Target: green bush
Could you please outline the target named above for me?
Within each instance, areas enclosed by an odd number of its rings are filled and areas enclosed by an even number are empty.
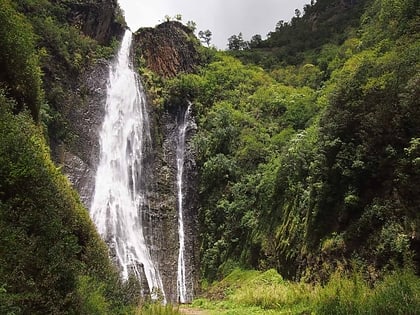
[[[33,118],[38,121],[40,106],[43,100],[43,94],[41,86],[41,72],[39,64],[39,57],[35,45],[35,36],[33,32],[32,26],[28,21],[26,17],[16,11],[9,0],[1,0],[0,5],[0,67],[2,70],[0,74],[0,84],[3,84],[3,88],[6,87],[6,93],[15,99],[17,103],[16,110],[20,111],[26,108],[30,109]]]
[[[104,287],[103,283],[99,283],[93,279],[87,276],[80,276],[78,283],[78,293],[82,300],[81,305],[81,309],[79,309],[79,314],[94,315],[101,315],[110,314],[110,306],[108,302],[105,297]]]

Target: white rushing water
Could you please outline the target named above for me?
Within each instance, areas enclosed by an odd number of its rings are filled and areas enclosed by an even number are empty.
[[[176,151],[177,167],[177,189],[178,211],[178,223],[179,247],[177,277],[177,282],[178,300],[180,303],[184,303],[188,302],[186,278],[185,257],[184,259],[185,251],[185,241],[183,211],[184,204],[183,181],[184,162],[185,150],[185,137],[188,124],[188,118],[190,110],[190,106],[188,106],[178,125],[178,135]]]
[[[131,272],[140,279],[146,277],[150,290],[155,292],[159,290],[165,297],[160,275],[152,260],[145,238],[143,228],[143,222],[144,212],[148,207],[144,185],[143,162],[145,146],[150,142],[150,134],[148,117],[143,89],[138,78],[131,65],[130,54],[132,33],[127,31],[123,39],[117,59],[110,68],[110,73],[106,105],[106,112],[100,135],[101,154],[96,177],[94,196],[90,212],[100,234],[107,242],[119,265],[122,269],[122,277],[126,280]]]

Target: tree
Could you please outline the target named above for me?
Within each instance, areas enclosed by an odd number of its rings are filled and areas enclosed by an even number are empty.
[[[257,34],[255,35],[254,35],[251,39],[249,44],[250,48],[260,48],[262,43],[262,39],[261,35]]]
[[[275,32],[276,30],[276,32],[281,30],[281,28],[285,25],[285,21],[284,20],[280,20],[276,25]]]
[[[232,35],[232,36],[228,38],[228,49],[231,50],[242,50],[248,48],[248,43],[243,40],[243,36],[241,32],[237,35]]]
[[[193,21],[191,20],[187,22],[186,26],[193,32],[195,32],[196,28],[196,23]]]
[[[212,33],[210,30],[206,30],[204,31],[199,31],[198,35],[202,43],[206,43],[208,47],[210,44]]]

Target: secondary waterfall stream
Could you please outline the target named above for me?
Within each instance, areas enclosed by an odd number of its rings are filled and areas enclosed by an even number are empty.
[[[188,302],[186,273],[185,262],[185,242],[184,219],[184,202],[183,183],[184,167],[185,145],[185,137],[188,124],[188,118],[190,110],[190,106],[188,106],[178,122],[178,134],[176,150],[177,172],[177,195],[178,217],[179,252],[178,257],[177,280],[178,301],[182,303]]]
[[[157,290],[165,297],[162,281],[159,271],[151,256],[144,232],[143,220],[147,219],[148,204],[144,174],[144,154],[147,145],[151,143],[149,124],[143,88],[140,83],[139,78],[133,70],[130,56],[132,33],[128,30],[124,36],[116,61],[110,66],[109,83],[107,93],[106,112],[100,135],[101,154],[95,181],[95,189],[90,214],[99,232],[108,244],[113,255],[122,271],[122,275],[125,280],[133,273],[143,284],[146,277],[149,291],[153,293]]]

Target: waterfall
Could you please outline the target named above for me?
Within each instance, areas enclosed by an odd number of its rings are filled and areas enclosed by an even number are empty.
[[[184,165],[185,145],[185,137],[188,124],[188,118],[190,110],[190,104],[183,114],[178,124],[178,134],[176,150],[177,172],[177,179],[178,223],[179,245],[177,276],[177,283],[178,301],[182,303],[188,302],[186,278],[185,257],[184,259],[185,251],[184,217],[184,203],[183,180]]]
[[[111,65],[107,93],[106,112],[100,135],[101,154],[95,181],[95,189],[90,214],[99,232],[109,245],[118,265],[122,270],[122,278],[127,279],[130,274],[134,274],[144,284],[147,279],[148,290],[153,294],[157,289],[165,297],[162,281],[159,272],[152,259],[145,237],[143,229],[143,221],[148,215],[148,202],[146,198],[146,179],[143,173],[145,151],[151,140],[144,92],[138,77],[132,68],[130,56],[132,33],[128,30],[124,36],[116,61]]]

